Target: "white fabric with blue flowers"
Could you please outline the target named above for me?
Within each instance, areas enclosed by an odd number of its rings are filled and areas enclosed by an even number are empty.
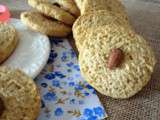
[[[46,66],[39,76],[36,78],[36,82],[40,90],[41,94],[42,101],[41,112],[39,117],[38,120],[99,120],[103,119],[107,116],[106,115],[105,111],[98,98],[95,91],[82,77],[80,73],[80,70],[75,52],[74,51],[69,44],[67,40],[64,40],[56,38],[51,38],[51,44],[52,48],[48,62]]]

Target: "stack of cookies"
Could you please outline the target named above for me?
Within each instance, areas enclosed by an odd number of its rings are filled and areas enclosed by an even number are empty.
[[[74,22],[79,15],[80,13],[78,8],[73,0],[28,0],[28,4],[35,9],[37,10],[35,11],[31,11],[25,12],[21,14],[21,20],[29,27],[34,30],[45,34],[49,36],[64,37],[70,34],[71,32],[71,28]]]
[[[75,0],[77,4],[80,9],[81,15],[75,22],[72,29],[73,31],[73,35],[75,39],[77,47],[79,51],[79,59],[81,71],[82,74],[89,83],[98,91],[103,94],[114,98],[118,98],[122,99],[131,97],[137,93],[147,84],[150,79],[153,72],[156,61],[154,54],[151,48],[145,39],[141,36],[136,33],[132,28],[129,23],[127,15],[123,6],[119,0]]]
[[[32,79],[22,72],[21,71],[5,67],[0,66],[0,120],[35,120],[37,117],[39,113],[40,109],[40,95],[35,83]],[[18,34],[16,30],[13,25],[9,25],[6,23],[1,23],[0,21],[0,64],[6,60],[12,53],[15,50],[19,40]]]

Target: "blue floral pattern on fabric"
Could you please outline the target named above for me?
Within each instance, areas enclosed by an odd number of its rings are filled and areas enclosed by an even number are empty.
[[[52,82],[52,86],[59,87],[60,87],[60,82],[57,80],[53,80]]]
[[[55,93],[51,93],[49,92],[44,95],[44,99],[48,101],[55,101],[56,99],[57,98]]]
[[[91,109],[87,108],[85,109],[83,114],[85,115],[83,116],[88,116],[86,117],[91,116],[93,115],[93,111]]]
[[[55,116],[62,116],[63,115],[63,111],[62,108],[57,108],[54,113],[55,113]]]
[[[51,49],[50,55],[48,60],[48,64],[51,63],[53,63],[56,57],[58,57],[58,54],[54,52],[56,51],[52,50]]]
[[[41,73],[36,79],[36,82],[40,90],[42,99],[41,102],[41,112],[39,118],[36,120],[99,120],[103,119],[107,116],[104,109],[99,100],[96,94],[96,92],[83,78],[80,73],[80,67],[79,67],[76,54],[69,44],[67,40],[65,40],[57,38],[50,38],[52,47],[49,58],[47,64]]]
[[[105,116],[103,115],[105,114],[103,109],[101,107],[98,107],[94,108],[94,110],[95,114],[101,117],[101,116]]]

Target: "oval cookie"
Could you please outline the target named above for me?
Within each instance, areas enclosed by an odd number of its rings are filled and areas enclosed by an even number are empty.
[[[51,19],[49,19],[41,14],[42,13],[36,12],[25,12],[21,14],[21,19],[23,23],[24,23],[32,29],[39,32],[43,33],[50,36],[63,37],[64,37],[70,34],[71,32],[71,28],[64,24],[57,21],[55,21]]]

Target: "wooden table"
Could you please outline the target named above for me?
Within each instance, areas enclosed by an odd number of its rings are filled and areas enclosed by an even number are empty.
[[[156,68],[151,81],[145,89],[144,89],[138,94],[132,98],[131,98],[127,100],[117,100],[98,94],[98,95],[106,110],[109,115],[109,119],[108,117],[107,120],[160,120],[160,91],[159,93],[160,87],[160,0],[122,0],[122,1],[126,7],[129,16],[132,24],[137,32],[141,34],[146,38],[147,38],[152,47],[154,48],[158,61]],[[20,12],[27,9],[31,9],[27,6],[26,1],[26,0],[0,0],[0,3],[6,4],[11,8],[13,17],[19,17]],[[70,40],[71,45],[76,49],[75,47],[74,40]]]

